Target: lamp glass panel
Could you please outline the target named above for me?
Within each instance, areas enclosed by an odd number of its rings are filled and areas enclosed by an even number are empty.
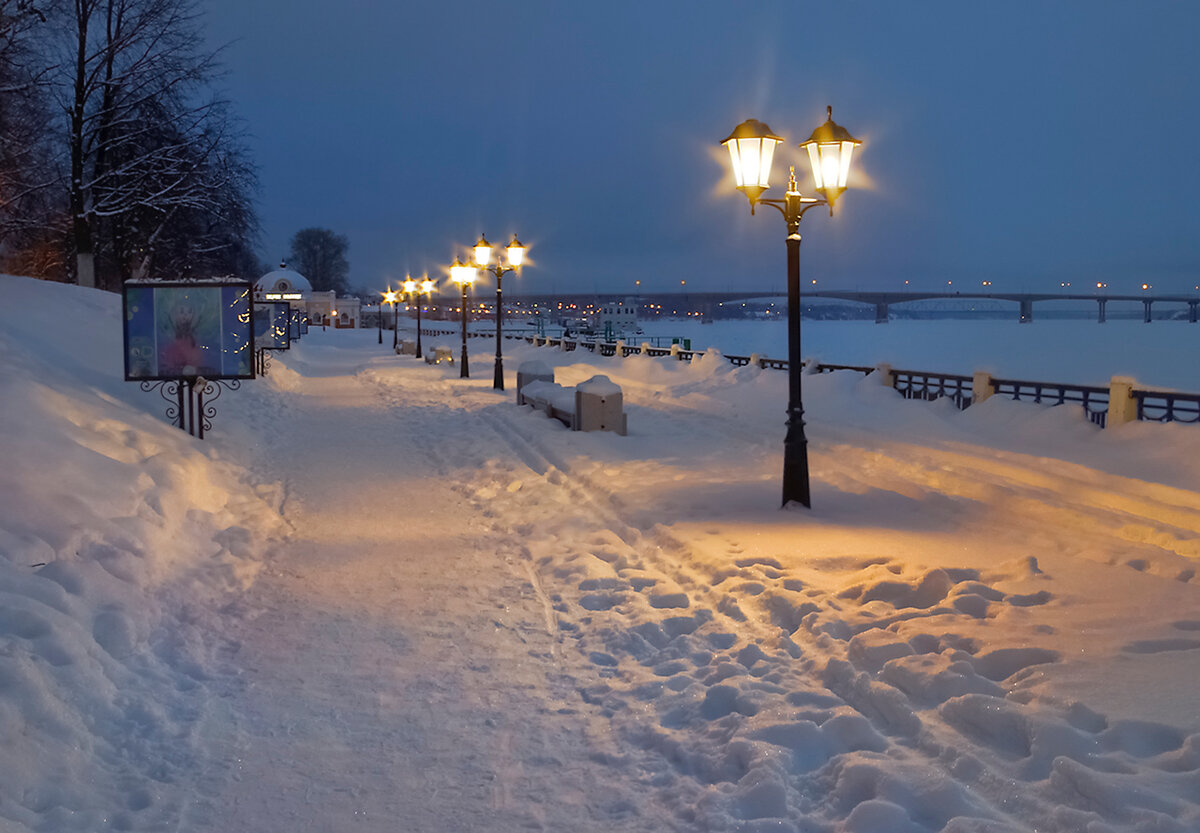
[[[825,187],[822,178],[822,168],[816,143],[809,143],[804,146],[808,153],[809,159],[813,174],[816,189],[820,190]]]
[[[735,178],[735,183],[736,187],[740,188],[744,186],[743,175],[743,169],[740,158],[740,154],[737,140],[732,139],[724,143],[730,152],[731,165]]]
[[[841,146],[840,165],[838,181],[838,187],[843,188],[847,187],[848,177],[852,156],[855,146],[855,142],[842,142]]]
[[[424,293],[431,293],[433,289],[433,281],[427,279],[422,282],[421,287],[421,291]]]
[[[515,267],[522,266],[526,249],[521,246],[509,246],[506,250],[509,263]]]
[[[475,259],[475,263],[481,266],[487,266],[490,262],[492,251],[492,247],[488,245],[478,245],[474,247]]]
[[[757,177],[757,184],[765,188],[769,187],[769,181],[773,159],[773,155],[776,148],[780,141],[768,138],[759,139],[760,145],[759,157],[760,165]]]
[[[837,187],[840,170],[840,143],[821,143],[818,147],[820,158],[822,184],[825,189]]]
[[[403,285],[403,292],[411,294],[416,290],[416,282],[412,280],[406,280]]]

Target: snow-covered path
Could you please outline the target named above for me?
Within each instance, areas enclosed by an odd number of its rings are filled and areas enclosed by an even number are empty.
[[[286,483],[285,515],[295,532],[232,618],[225,696],[203,729],[215,756],[230,768],[211,772],[183,829],[366,830],[1020,830],[1043,824],[1050,830],[1130,829],[1189,830],[1197,821],[1200,717],[1181,678],[1200,679],[1194,561],[1200,510],[1195,491],[977,443],[979,430],[947,419],[945,435],[907,434],[903,418],[887,435],[820,414],[812,464],[821,511],[797,514],[773,510],[778,450],[746,403],[696,379],[656,380],[658,368],[629,361],[605,368],[626,386],[636,429],[629,437],[572,434],[492,393],[487,381],[315,340],[284,360],[247,436],[269,437],[255,464]],[[1134,624],[1119,617],[1128,607],[1157,612]],[[566,364],[564,379],[596,370]]]
[[[464,499],[452,470],[471,463],[472,444],[457,450],[443,432],[447,418],[473,419],[442,401],[388,403],[369,374],[353,374],[364,354],[334,354],[331,367],[300,366],[309,374],[298,390],[272,396],[273,411],[255,415],[269,441],[258,462],[286,484],[284,515],[294,530],[285,548],[238,606],[241,611],[225,636],[232,641],[222,701],[203,729],[224,771],[210,774],[184,820],[185,830],[327,831],[346,830],[464,831],[539,829],[647,830],[645,818],[623,825],[630,812],[607,768],[590,760],[606,744],[572,708],[579,698],[560,670],[561,657],[525,559],[496,546],[483,515]]]

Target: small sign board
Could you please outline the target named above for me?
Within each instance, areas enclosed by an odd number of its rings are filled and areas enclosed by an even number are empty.
[[[251,341],[251,286],[248,281],[231,279],[206,280],[172,281],[131,280],[123,285],[125,376],[126,381],[152,381],[203,377],[210,380],[255,378]]]
[[[302,333],[301,328],[301,323],[303,315],[302,311],[298,309],[292,309],[290,312],[289,329],[289,341],[298,341],[301,337]]]
[[[290,307],[287,302],[255,302],[253,311],[254,337],[255,349],[286,350],[290,348],[289,329]]]

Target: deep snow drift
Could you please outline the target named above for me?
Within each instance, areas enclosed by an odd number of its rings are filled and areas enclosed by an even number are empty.
[[[1200,426],[1135,424],[1103,432],[1070,407],[1047,409],[995,398],[961,413],[943,403],[909,402],[853,372],[805,377],[814,510],[778,510],[785,373],[732,367],[714,352],[690,364],[636,356],[625,360],[508,345],[509,392],[492,392],[490,343],[472,340],[472,379],[381,350],[372,331],[315,331],[260,379],[222,396],[209,440],[198,442],[162,422],[157,399],[120,380],[119,298],[84,290],[2,277],[4,308],[26,310],[0,336],[0,653],[0,827],[16,830],[466,830],[957,831],[1200,831],[1200,512]],[[549,362],[565,385],[602,373],[624,388],[630,435],[576,433],[512,401],[511,380],[522,358]]]

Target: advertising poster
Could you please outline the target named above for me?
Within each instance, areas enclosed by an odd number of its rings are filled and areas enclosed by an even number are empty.
[[[124,286],[125,336],[125,371],[127,380],[153,380],[203,376],[209,379],[254,378],[250,345],[250,288],[247,282],[198,281],[186,283],[158,282],[129,282]]]
[[[254,325],[254,342],[256,349],[286,350],[290,347],[289,330],[289,304],[285,302],[254,303],[253,321]]]

